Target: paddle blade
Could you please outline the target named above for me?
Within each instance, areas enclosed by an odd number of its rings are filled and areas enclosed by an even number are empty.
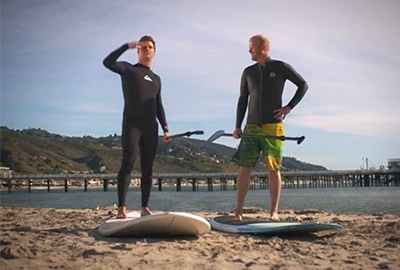
[[[305,136],[300,137],[297,141],[297,144],[301,144],[305,139]]]
[[[217,131],[212,135],[209,137],[207,141],[210,142],[212,142],[216,140],[225,134],[226,133],[222,130],[218,130],[220,131]]]

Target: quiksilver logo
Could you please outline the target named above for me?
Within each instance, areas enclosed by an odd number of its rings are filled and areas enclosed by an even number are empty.
[[[144,78],[145,80],[153,82],[152,81],[152,79],[147,75],[145,75]]]

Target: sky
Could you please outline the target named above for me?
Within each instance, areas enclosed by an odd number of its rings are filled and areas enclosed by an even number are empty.
[[[400,158],[400,55],[397,50],[400,46],[400,0],[344,0],[332,1],[324,0],[250,1],[228,0],[183,1],[77,0],[1,0],[1,125],[14,129],[38,128],[68,136],[88,136],[100,137],[121,132],[123,101],[120,77],[103,66],[102,61],[109,53],[123,44],[148,34],[155,38],[157,49],[151,68],[162,79],[162,97],[171,135],[191,130],[204,130],[205,134],[194,138],[206,139],[217,130],[233,131],[241,76],[244,68],[253,64],[248,52],[248,39],[255,34],[265,34],[271,41],[271,58],[289,63],[306,79],[309,89],[302,101],[293,109],[284,122],[286,136],[305,136],[306,140],[300,145],[289,141],[285,142],[284,156],[294,157],[305,162],[321,165],[333,170],[352,170],[366,167],[366,157],[370,168],[386,166],[389,158]],[[297,88],[287,80],[282,103],[287,104]],[[119,59],[136,64],[137,56],[136,50],[128,50]],[[240,142],[232,138],[222,138],[215,142],[234,147]]]

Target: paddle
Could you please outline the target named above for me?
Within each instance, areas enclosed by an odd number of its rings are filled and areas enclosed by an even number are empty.
[[[204,134],[204,131],[200,130],[197,130],[193,131],[188,131],[183,133],[172,135],[167,138],[185,137],[183,136],[190,137],[192,135],[200,135]]]
[[[304,141],[305,137],[306,136],[296,137],[276,136],[270,135],[266,135],[246,134],[242,134],[241,137],[246,138],[268,138],[282,140],[282,141],[289,140],[297,141],[297,144],[301,144]],[[211,136],[209,137],[208,142],[212,142],[216,140],[222,136],[233,136],[233,134],[231,133],[226,133],[222,130],[220,130],[216,132]]]

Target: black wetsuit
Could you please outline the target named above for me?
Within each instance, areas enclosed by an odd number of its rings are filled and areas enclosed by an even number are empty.
[[[298,88],[294,96],[288,104],[291,109],[295,107],[303,97],[308,88],[307,83],[291,66],[286,63],[268,58],[265,63],[265,67],[261,67],[258,63],[248,67],[243,71],[240,90],[240,95],[237,107],[236,128],[240,128],[249,102],[247,124],[255,124],[260,126],[267,123],[277,123],[282,121],[275,118],[273,111],[282,107],[282,97],[285,81],[289,80],[295,84]]]
[[[149,197],[152,184],[152,169],[158,142],[158,126],[156,118],[159,120],[164,132],[168,132],[167,123],[161,97],[161,82],[159,76],[155,74],[146,66],[139,64],[132,65],[126,62],[117,61],[118,57],[128,49],[128,44],[125,44],[106,57],[103,62],[108,69],[121,75],[123,92],[125,105],[124,108],[122,130],[122,145],[123,157],[121,167],[118,174],[118,206],[126,206],[126,198],[131,178],[130,174],[133,168],[138,152],[140,155],[142,176],[141,180],[142,200],[142,207],[148,206]]]

